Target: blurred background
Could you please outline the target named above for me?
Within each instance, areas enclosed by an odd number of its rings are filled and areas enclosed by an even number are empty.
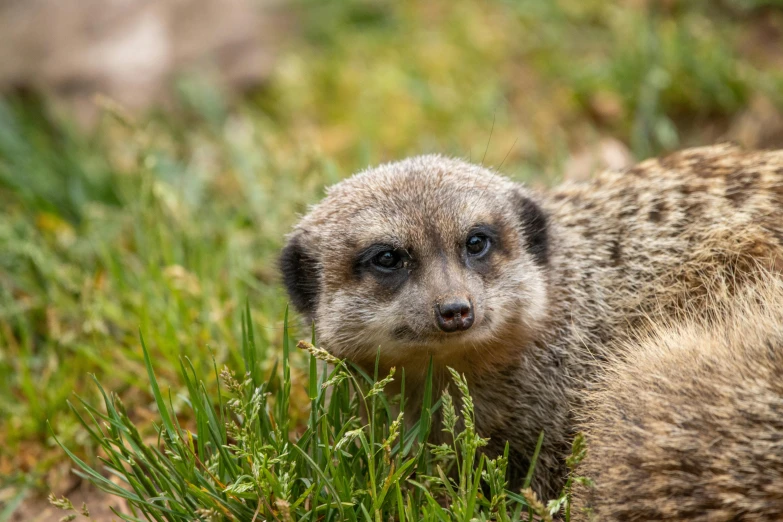
[[[52,434],[86,460],[95,463],[95,450],[67,404],[80,396],[97,405],[100,399],[90,374],[121,397],[133,419],[149,429],[156,418],[141,357],[139,331],[153,353],[160,381],[178,404],[180,356],[190,358],[209,386],[214,386],[213,363],[239,369],[240,310],[248,302],[270,370],[278,357],[286,300],[276,275],[276,257],[286,231],[328,185],[368,165],[422,152],[441,152],[480,162],[536,186],[589,177],[598,168],[622,168],[637,160],[687,146],[732,139],[748,147],[783,147],[783,0],[431,0],[427,2],[359,0],[0,0],[0,520],[59,520],[39,496],[50,491],[87,501],[95,517],[111,502],[82,487]],[[294,417],[306,415],[307,394],[296,388]]]

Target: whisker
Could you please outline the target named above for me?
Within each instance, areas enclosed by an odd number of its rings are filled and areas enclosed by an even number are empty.
[[[482,158],[481,164],[483,165],[490,144],[494,129],[496,117],[496,113],[493,113],[493,121],[490,133],[483,157]]]
[[[519,137],[517,137],[514,141],[512,145],[507,152],[499,166],[498,165],[497,169],[499,172],[506,160],[510,154],[510,153],[514,148],[519,139]]]

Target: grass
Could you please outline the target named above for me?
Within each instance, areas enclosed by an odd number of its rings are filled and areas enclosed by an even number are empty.
[[[254,326],[256,366],[268,378],[282,357],[285,297],[278,284],[275,262],[285,232],[328,185],[371,163],[423,152],[444,152],[499,166],[510,176],[539,185],[560,180],[571,153],[595,146],[604,136],[620,140],[639,158],[728,136],[757,99],[768,99],[771,107],[782,108],[783,77],[765,27],[781,23],[780,3],[769,1],[687,1],[610,3],[597,0],[378,2],[367,0],[328,2],[302,0],[295,4],[301,32],[294,46],[282,55],[267,88],[236,101],[195,78],[181,79],[175,106],[166,112],[130,116],[107,100],[104,119],[91,133],[74,128],[69,120],[41,99],[12,95],[0,100],[0,468],[0,499],[19,499],[33,489],[67,489],[70,464],[50,433],[89,465],[97,468],[101,442],[90,435],[66,405],[76,394],[92,405],[104,399],[87,375],[92,374],[123,402],[129,420],[144,438],[156,434],[152,424],[161,422],[137,334],[142,332],[161,390],[172,390],[168,409],[191,431],[199,430],[189,385],[202,381],[211,404],[218,404],[216,367],[243,368],[242,320]],[[300,434],[312,423],[311,398],[304,386],[292,385],[285,421]],[[277,395],[287,383],[309,382],[310,360],[293,351],[288,368],[291,378],[269,379],[269,391]],[[293,339],[310,337],[306,329],[294,328]],[[185,357],[189,374],[180,370]]]
[[[226,368],[219,372],[220,386],[216,395],[208,392],[188,357],[180,359],[180,374],[187,387],[183,400],[196,429],[183,428],[174,410],[172,396],[164,394],[157,383],[150,354],[141,339],[146,370],[160,418],[155,427],[157,437],[146,441],[129,417],[121,398],[108,392],[96,381],[104,406],[101,410],[78,397],[79,407],[68,404],[87,433],[100,448],[102,466],[96,469],[62,446],[77,466],[76,473],[106,492],[127,499],[132,514],[114,513],[123,520],[189,521],[254,520],[399,520],[452,521],[493,520],[551,520],[553,515],[562,513],[567,522],[570,518],[568,487],[561,497],[543,505],[529,488],[537,459],[534,455],[522,494],[506,490],[507,445],[505,454],[491,459],[478,450],[488,442],[475,432],[473,406],[465,378],[452,369],[452,377],[459,394],[460,413],[448,390],[433,404],[431,372],[425,388],[421,413],[413,423],[408,421],[404,398],[404,370],[401,376],[403,392],[395,397],[386,396],[383,389],[396,378],[394,369],[386,376],[368,375],[310,343],[300,341],[297,346],[309,353],[309,376],[306,389],[310,402],[310,417],[301,431],[290,431],[289,398],[293,387],[289,365],[290,345],[286,318],[282,343],[282,371],[266,375],[258,363],[254,331],[248,308],[244,316],[242,349],[245,374],[239,377]],[[427,443],[433,413],[442,408],[443,427],[453,443],[434,446]],[[49,497],[54,505],[90,518],[88,506],[77,508],[66,498]],[[579,442],[575,443],[574,467],[578,464]],[[463,429],[457,428],[461,414]]]

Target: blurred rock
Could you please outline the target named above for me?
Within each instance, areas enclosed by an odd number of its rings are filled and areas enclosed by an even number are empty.
[[[742,112],[734,119],[728,132],[726,138],[750,149],[767,148],[783,148],[783,115],[771,100],[764,96],[757,96],[752,100],[747,109]]]
[[[596,145],[573,153],[566,162],[563,174],[565,180],[574,181],[583,181],[588,179],[598,172],[605,170],[622,170],[633,165],[635,160],[630,150],[621,141],[608,137],[604,137]]]
[[[588,108],[590,112],[600,123],[607,124],[614,124],[626,116],[622,102],[618,94],[608,91],[598,91],[591,96],[589,100]]]
[[[257,85],[269,75],[287,27],[291,25],[278,0],[0,0],[0,92],[23,88],[39,90],[73,107],[81,120],[89,120],[97,110],[91,98],[97,93],[102,93],[132,109],[144,108],[165,98],[174,74],[196,70],[210,71],[221,86],[236,91]]]

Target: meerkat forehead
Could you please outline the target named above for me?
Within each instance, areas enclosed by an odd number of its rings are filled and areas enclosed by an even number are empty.
[[[486,169],[458,160],[436,155],[416,157],[366,170],[328,189],[326,198],[312,209],[297,228],[300,232],[313,233],[323,239],[335,235],[344,238],[346,245],[352,247],[357,243],[384,240],[392,244],[405,240],[431,245],[439,241],[462,237],[470,227],[483,223],[504,223],[508,221],[510,198],[520,187],[506,178]]]

